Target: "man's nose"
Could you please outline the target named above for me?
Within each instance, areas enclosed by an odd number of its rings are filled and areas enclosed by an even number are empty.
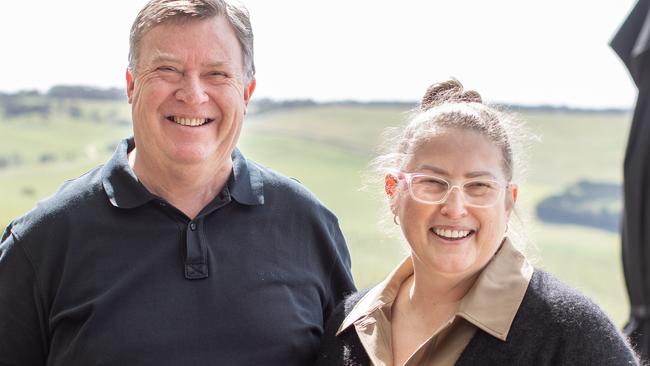
[[[463,193],[460,187],[455,186],[450,189],[445,200],[442,204],[441,213],[453,219],[460,218],[467,214],[465,198]]]
[[[209,97],[205,91],[199,76],[185,75],[181,84],[175,95],[177,99],[191,105],[199,105],[208,101]]]

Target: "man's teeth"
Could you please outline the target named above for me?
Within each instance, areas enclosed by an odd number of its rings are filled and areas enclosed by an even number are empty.
[[[471,231],[463,230],[451,230],[434,228],[434,232],[439,236],[446,238],[454,239],[459,238],[463,238],[469,235]]]
[[[200,126],[204,124],[208,121],[208,119],[202,118],[189,118],[177,117],[173,117],[174,121],[175,122],[181,125],[188,126]]]

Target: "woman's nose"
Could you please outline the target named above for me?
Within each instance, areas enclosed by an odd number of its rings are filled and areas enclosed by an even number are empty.
[[[447,195],[445,201],[441,203],[441,213],[451,218],[459,218],[465,216],[467,213],[464,195],[462,191],[459,187],[453,186]]]

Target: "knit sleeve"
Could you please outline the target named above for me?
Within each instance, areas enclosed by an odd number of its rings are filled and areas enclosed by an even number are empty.
[[[597,305],[587,298],[577,297],[573,298],[569,297],[561,304],[554,318],[557,320],[556,328],[564,335],[558,344],[559,348],[556,356],[562,365],[601,365],[605,366],[634,365],[639,365],[639,360],[626,339]]]
[[[606,366],[639,365],[639,360],[626,340],[600,308],[585,296],[567,286],[551,275],[536,269],[505,341],[500,340],[484,332],[479,330],[470,342],[457,362],[457,366],[476,365],[517,365],[556,366],[593,365]]]
[[[337,336],[337,332],[340,326],[347,315],[367,291],[361,291],[348,296],[345,300],[340,302],[335,308],[325,326],[325,331],[322,339],[321,348],[315,366],[365,366],[370,364],[369,359],[356,333],[354,327],[350,327]]]

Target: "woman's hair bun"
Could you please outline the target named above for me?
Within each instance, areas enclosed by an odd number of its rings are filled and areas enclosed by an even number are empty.
[[[479,93],[473,90],[464,91],[463,86],[457,79],[451,79],[446,81],[430,85],[422,99],[420,105],[420,110],[427,110],[445,103],[473,103],[482,103],[482,99]]]

